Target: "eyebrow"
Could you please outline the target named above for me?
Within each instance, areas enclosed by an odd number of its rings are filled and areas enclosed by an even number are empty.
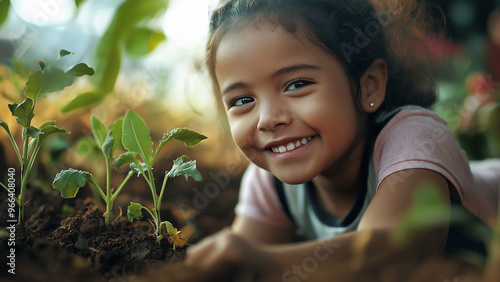
[[[281,75],[290,73],[301,70],[319,70],[320,68],[321,67],[311,65],[303,64],[296,64],[298,65],[294,65],[282,68],[277,71],[273,74],[272,73],[271,77],[276,77]],[[230,85],[224,89],[221,93],[223,95],[227,94],[235,89],[244,88],[248,86],[247,84],[241,82],[237,82]]]

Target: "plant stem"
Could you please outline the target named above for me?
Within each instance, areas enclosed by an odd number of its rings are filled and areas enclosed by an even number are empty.
[[[9,189],[2,183],[0,181],[0,186],[2,186],[9,194]]]
[[[163,183],[161,189],[159,198],[158,203],[159,207],[161,204],[162,200],[166,185],[167,182],[169,178],[168,175],[168,170],[165,174]]]
[[[149,209],[143,206],[142,208],[146,210],[147,212],[148,210],[148,212],[153,219],[154,220],[156,221],[155,216]]]
[[[88,180],[92,183],[103,199],[105,201],[106,205],[108,204],[108,200],[106,196],[100,186],[98,185],[93,177],[89,177]]]
[[[8,134],[7,134],[13,146],[17,156],[20,164],[22,163],[22,157],[16,142],[15,141],[11,133],[9,131]]]
[[[23,128],[22,134],[23,146],[23,155],[21,159],[21,188],[19,196],[19,219],[18,223],[19,225],[23,224],[24,220],[25,191],[26,190],[27,182],[31,169],[32,168],[27,167],[28,165],[29,138],[28,134],[28,130],[31,126],[31,118],[28,118],[27,122],[27,126]],[[34,97],[32,106],[30,110],[31,114],[33,114],[37,99]],[[38,90],[37,97],[40,91]]]
[[[158,200],[158,196],[156,192],[156,188],[153,175],[152,170],[149,166],[148,169],[148,177],[149,175],[151,185],[150,186],[152,192],[154,209],[153,211],[155,215],[154,220],[155,220],[156,230],[156,234],[157,236],[161,236],[161,230],[160,225],[161,227],[161,221],[160,206]]]
[[[30,127],[30,123],[28,121],[28,127],[24,128],[22,132],[23,146],[23,153],[21,165],[21,185],[19,197],[20,204],[19,206],[18,225],[22,225],[24,218],[25,191],[27,184],[27,179],[29,175],[28,162],[27,164],[28,157],[28,153],[29,137],[27,133],[28,128]]]
[[[146,175],[143,169],[139,166],[138,167],[138,168],[141,174],[146,181],[149,187],[153,186],[152,185],[149,179]]]
[[[111,189],[111,165],[105,154],[106,166],[106,209],[105,226],[108,227],[110,223],[110,219],[111,211],[113,207],[113,201],[111,200],[112,196]]]
[[[155,210],[157,206],[157,197],[156,188],[152,171],[152,169],[148,167],[148,173],[150,188],[152,193],[154,204]]]
[[[127,183],[134,173],[133,171],[129,171],[126,177],[122,182],[121,184],[116,191],[112,196],[110,200],[112,202],[114,202],[117,197],[121,191],[124,187],[126,183]]]
[[[4,184],[0,182],[0,186],[4,188],[7,192],[8,193],[10,193],[9,189]],[[15,197],[14,198],[15,200],[19,207],[20,204],[19,199]]]

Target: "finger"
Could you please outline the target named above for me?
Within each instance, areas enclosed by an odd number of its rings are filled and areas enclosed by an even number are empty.
[[[213,255],[217,253],[217,249],[218,243],[224,240],[224,238],[230,231],[229,229],[225,229],[213,235],[208,237],[201,241],[197,244],[189,247],[187,251],[187,257],[184,263],[189,266],[199,266],[206,265],[208,261],[213,260]]]
[[[206,239],[195,245],[189,247],[187,251],[187,257],[184,263],[188,266],[195,266],[200,264],[203,259],[207,257],[208,254],[212,251],[214,247],[213,244],[214,244],[213,239]]]

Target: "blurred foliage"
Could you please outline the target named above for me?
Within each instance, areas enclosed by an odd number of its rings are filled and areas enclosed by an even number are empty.
[[[75,0],[75,3],[76,7],[80,7],[83,2],[85,2],[85,0]]]
[[[0,0],[0,27],[7,19],[7,18],[10,8],[10,1],[8,0]]]
[[[85,109],[99,104],[113,91],[121,66],[123,50],[134,56],[145,56],[155,49],[158,44],[166,39],[166,36],[162,33],[154,31],[144,26],[144,23],[153,18],[160,12],[165,10],[168,6],[169,0],[147,0],[143,1],[135,0],[127,0],[117,9],[109,26],[105,33],[100,40],[96,48],[92,64],[96,70],[96,74],[92,80],[94,86],[94,90],[79,95],[72,101],[63,107],[62,112],[69,112],[78,109]]]
[[[460,203],[451,202],[449,206],[443,196],[434,186],[422,183],[415,193],[410,208],[404,216],[393,234],[393,243],[400,246],[407,244],[420,235],[438,228],[448,226],[448,239],[446,247],[446,253],[460,258],[465,261],[481,267],[492,264],[492,262],[487,262],[489,254],[496,254],[498,248],[494,233],[488,226],[470,212]],[[490,257],[495,259],[495,255]]]

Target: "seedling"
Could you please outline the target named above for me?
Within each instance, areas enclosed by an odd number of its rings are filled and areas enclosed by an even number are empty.
[[[62,197],[67,198],[75,198],[80,188],[84,186],[88,179],[92,186],[102,198],[106,204],[105,221],[106,226],[110,226],[110,217],[114,202],[133,174],[132,169],[128,174],[114,193],[111,186],[111,162],[114,160],[113,155],[115,151],[119,146],[122,133],[122,128],[123,118],[118,119],[110,126],[108,131],[103,123],[99,119],[92,115],[91,118],[91,125],[96,145],[102,153],[105,161],[106,169],[106,188],[104,191],[91,173],[74,169],[64,170],[57,174],[52,184],[54,189],[60,191]]]
[[[202,181],[201,173],[196,169],[196,161],[187,161],[187,156],[182,156],[175,160],[170,171],[166,171],[159,195],[157,192],[153,171],[153,165],[157,158],[159,153],[166,143],[173,139],[176,139],[183,142],[188,148],[196,145],[207,137],[187,128],[176,128],[164,134],[153,155],[153,142],[151,141],[150,132],[143,119],[136,113],[132,111],[128,111],[125,116],[123,122],[123,128],[122,143],[127,152],[123,154],[114,161],[114,165],[118,168],[125,164],[130,163],[131,169],[135,172],[144,177],[151,191],[153,199],[153,208],[149,209],[141,204],[137,203],[131,202],[127,209],[127,217],[131,221],[142,218],[142,210],[146,210],[150,215],[153,220],[153,227],[159,243],[162,238],[162,227],[165,226],[170,240],[174,247],[186,245],[186,241],[181,239],[179,235],[180,231],[177,231],[169,221],[162,221],[160,213],[161,205],[167,182],[169,178],[179,176],[184,176],[188,181],[188,177],[192,177],[196,181]],[[140,155],[141,161],[136,157]]]
[[[72,84],[75,77],[86,75],[90,76],[94,74],[94,70],[85,64],[81,63],[73,66],[64,71],[56,67],[56,65],[60,58],[74,53],[65,50],[60,50],[59,57],[54,63],[47,65],[43,61],[38,62],[41,69],[31,74],[26,84],[26,89],[24,93],[26,97],[23,102],[19,104],[15,103],[7,105],[13,116],[17,117],[16,122],[23,127],[21,138],[19,145],[11,134],[8,124],[4,121],[0,119],[0,126],[5,129],[14,149],[20,164],[21,178],[21,185],[19,195],[15,201],[19,207],[18,224],[24,223],[24,209],[26,201],[26,189],[30,173],[33,167],[37,155],[45,139],[50,135],[56,133],[67,133],[64,128],[59,128],[55,125],[55,121],[47,121],[43,123],[37,128],[32,125],[32,119],[35,117],[34,110],[38,100],[45,97],[49,94],[54,92],[59,91]],[[11,196],[15,187],[10,181],[8,185],[0,184]]]

